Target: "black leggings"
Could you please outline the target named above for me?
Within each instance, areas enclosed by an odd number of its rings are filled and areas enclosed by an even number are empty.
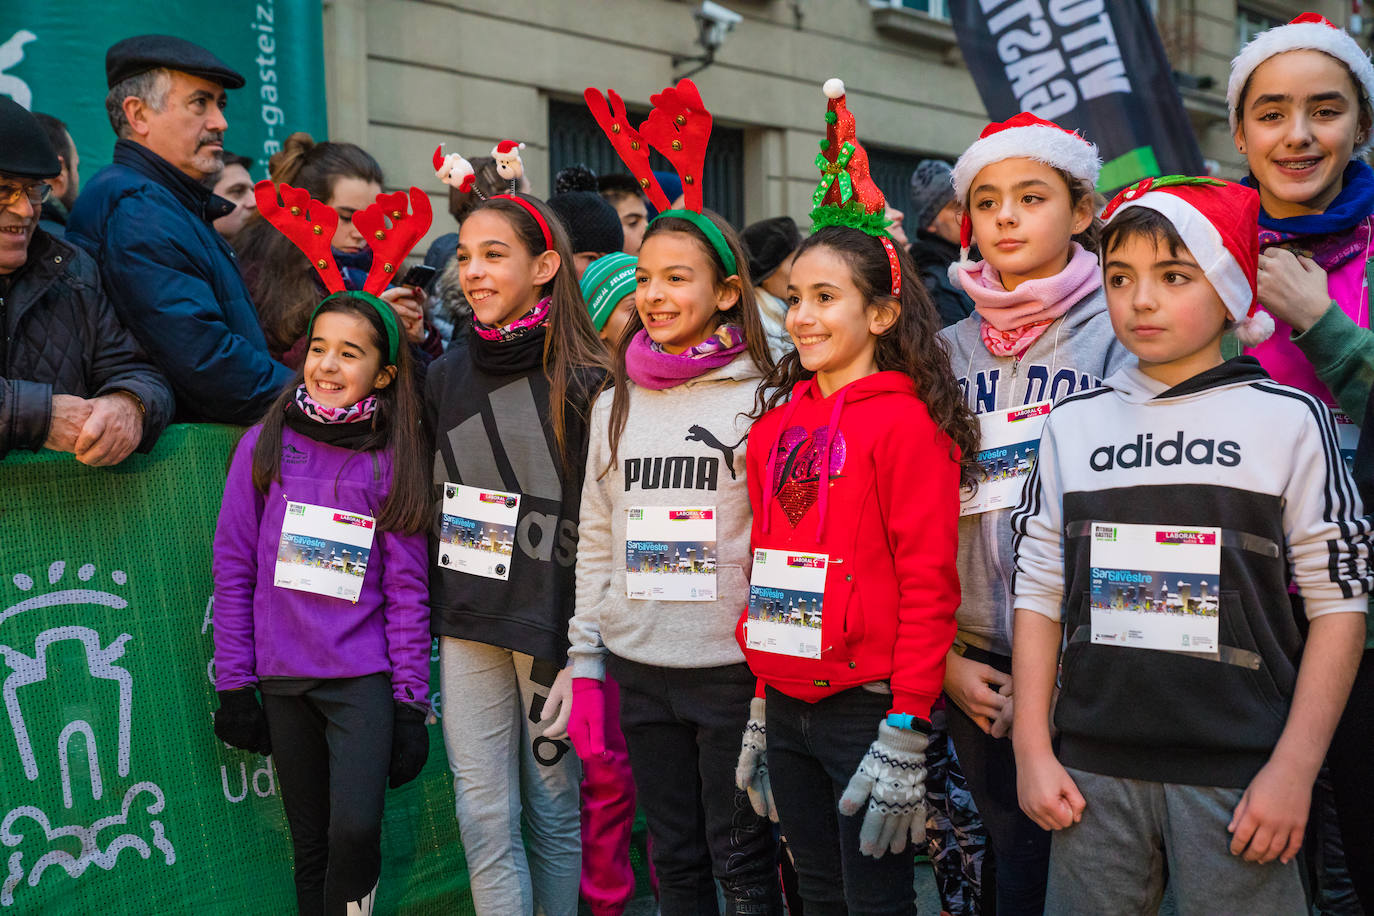
[[[1362,906],[1367,912],[1374,913],[1374,823],[1374,780],[1371,776],[1374,758],[1374,650],[1367,649],[1363,654],[1354,685],[1328,754],[1328,763],[1341,832],[1347,869]]]
[[[365,898],[377,884],[381,865],[381,825],[391,749],[394,714],[391,679],[383,673],[356,678],[323,680],[311,683],[301,692],[287,695],[264,692],[264,702],[284,807],[292,838],[298,908],[301,916],[343,916],[348,902]]]

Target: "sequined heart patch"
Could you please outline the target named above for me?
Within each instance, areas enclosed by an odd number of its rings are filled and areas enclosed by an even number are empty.
[[[792,527],[796,526],[816,501],[821,467],[829,442],[829,426],[822,426],[809,433],[804,427],[794,426],[785,430],[776,447],[778,451],[773,483],[774,493]],[[830,457],[828,478],[832,480],[839,476],[844,466],[847,450],[843,432],[836,433],[834,448],[829,450]]]

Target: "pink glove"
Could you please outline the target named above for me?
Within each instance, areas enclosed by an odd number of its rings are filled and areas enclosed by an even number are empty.
[[[608,759],[605,747],[605,709],[604,682],[594,678],[574,678],[572,680],[572,704],[568,735],[579,757],[586,760],[592,754]]]

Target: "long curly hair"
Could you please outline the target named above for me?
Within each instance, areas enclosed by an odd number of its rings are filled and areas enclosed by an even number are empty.
[[[903,246],[894,246],[901,271],[900,313],[896,322],[876,340],[875,358],[878,369],[900,371],[913,379],[917,393],[937,427],[948,436],[957,450],[952,456],[959,462],[961,487],[975,490],[981,473],[975,459],[979,449],[979,425],[952,373],[948,349],[939,335],[940,319],[915,266]],[[852,282],[867,302],[876,304],[891,299],[891,273],[888,257],[879,239],[849,227],[833,226],[820,229],[801,243],[794,264],[812,249],[824,247],[838,255],[851,269]],[[760,383],[753,414],[756,418],[787,400],[795,383],[815,375],[803,367],[797,351],[789,351]]]

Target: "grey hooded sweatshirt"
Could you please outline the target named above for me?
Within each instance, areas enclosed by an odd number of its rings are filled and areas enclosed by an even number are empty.
[[[1116,339],[1109,319],[1104,292],[1100,287],[1059,317],[1020,358],[993,356],[981,339],[982,320],[976,313],[939,332],[950,349],[951,366],[971,409],[979,415],[1047,400],[1054,401],[1072,393],[1100,386],[1104,378],[1135,359]],[[1010,522],[1011,508],[964,516],[959,525],[958,569],[962,595],[957,615],[959,641],[1006,657],[1011,655],[1013,617],[1011,582],[1014,560]]]

